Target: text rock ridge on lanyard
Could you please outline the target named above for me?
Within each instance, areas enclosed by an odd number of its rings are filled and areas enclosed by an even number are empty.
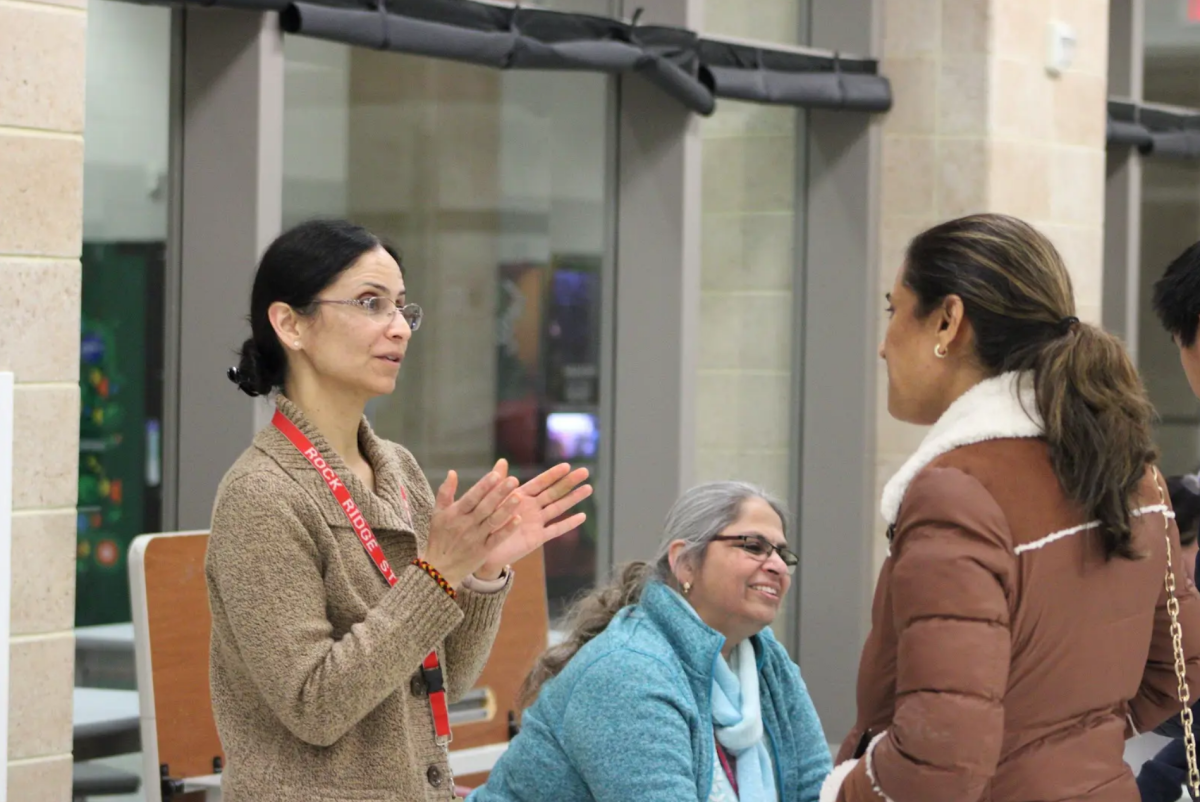
[[[386,559],[370,527],[342,481],[304,434],[277,408],[272,423],[313,466],[323,478],[349,521],[365,550],[390,586],[396,585],[399,579]],[[421,669],[427,688],[434,725],[436,743],[443,745],[448,744],[452,739],[442,672],[434,649],[422,661]],[[400,489],[408,525],[412,525],[406,492],[401,484]]]

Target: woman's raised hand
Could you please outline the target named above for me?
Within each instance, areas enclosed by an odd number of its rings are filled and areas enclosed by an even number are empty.
[[[516,516],[499,524],[484,563],[475,571],[481,579],[497,578],[506,566],[520,559],[549,541],[582,525],[586,518],[585,513],[577,513],[566,518],[560,517],[592,494],[594,488],[589,484],[583,484],[590,474],[586,468],[572,470],[570,464],[562,463],[549,469],[513,491],[504,502],[503,511],[511,510]]]
[[[438,490],[423,559],[435,568],[451,586],[458,587],[465,577],[479,570],[490,558],[491,553],[520,530],[521,519],[517,513],[523,497],[518,494],[518,479],[508,476],[508,463],[503,459],[498,461],[493,469],[456,501],[457,473],[451,470]]]

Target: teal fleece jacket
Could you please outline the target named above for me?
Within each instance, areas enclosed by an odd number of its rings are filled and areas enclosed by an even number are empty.
[[[713,779],[714,741],[711,707],[712,674],[725,637],[703,624],[683,598],[660,582],[649,583],[638,604],[623,609],[602,633],[576,653],[561,674],[544,685],[536,702],[524,714],[521,730],[492,771],[488,783],[469,796],[470,802],[677,802],[708,800]],[[781,802],[815,802],[832,764],[828,745],[799,669],[767,628],[752,638],[758,660],[763,719]]]

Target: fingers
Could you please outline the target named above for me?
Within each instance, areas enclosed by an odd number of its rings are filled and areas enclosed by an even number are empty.
[[[566,497],[579,485],[586,480],[589,474],[587,468],[579,468],[563,476],[551,486],[538,495],[538,503],[544,508],[548,507],[557,501]]]
[[[543,543],[558,537],[583,525],[586,521],[586,514],[582,513],[578,513],[570,517],[546,526],[544,532],[545,534]]]
[[[521,498],[517,493],[510,493],[491,514],[487,517],[487,524],[489,531],[494,532],[498,530],[508,522],[516,512],[520,504]]]
[[[508,476],[509,467],[506,460],[500,459],[486,476],[467,490],[463,497],[455,501],[458,484],[458,473],[450,471],[438,491],[425,550],[425,558],[435,565],[451,586],[457,586],[462,579],[483,565],[489,549],[488,544],[497,534],[506,539],[518,530],[519,519],[513,520],[522,498],[511,493],[520,484],[516,478]],[[485,523],[494,518],[498,532]],[[509,496],[513,496],[513,504],[504,505]]]
[[[476,509],[482,500],[499,484],[503,481],[503,477],[494,470],[487,474],[478,482],[469,489],[458,502],[458,509],[464,513],[469,513]]]
[[[566,463],[561,463],[534,477],[522,487],[522,491],[529,496],[535,497],[553,485],[570,472],[570,465]]]
[[[471,513],[472,518],[477,522],[482,523],[495,513],[500,512],[503,516],[497,519],[497,523],[501,523],[506,518],[511,515],[520,499],[512,493],[519,486],[519,480],[514,477],[508,477],[494,486],[484,497]],[[502,504],[508,504],[505,509],[501,510]]]
[[[584,485],[571,491],[569,495],[554,502],[545,507],[543,513],[544,520],[553,520],[592,495],[594,488],[590,485]]]
[[[487,539],[487,547],[489,551],[492,551],[511,537],[515,535],[519,529],[522,519],[518,516],[513,516],[505,525],[489,535]]]
[[[451,470],[439,488],[435,501],[435,510],[441,510],[446,509],[453,504],[457,488],[457,475],[455,471]]]

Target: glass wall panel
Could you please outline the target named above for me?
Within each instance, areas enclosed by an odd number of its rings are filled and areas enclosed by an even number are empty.
[[[1143,159],[1142,214],[1138,364],[1160,417],[1157,435],[1164,470],[1170,474],[1195,471],[1200,467],[1200,404],[1191,392],[1179,363],[1177,348],[1162,329],[1151,308],[1152,287],[1167,265],[1187,247],[1200,239],[1200,163],[1156,158]],[[1145,9],[1144,97],[1147,102],[1200,108],[1200,24],[1188,16],[1189,3],[1146,2]]]
[[[105,0],[94,0],[88,8],[80,388],[81,392],[76,619],[78,626],[130,621],[126,550],[134,536],[161,530],[161,449],[164,273],[167,236],[171,53],[171,10]]]
[[[379,433],[412,449],[435,487],[452,467],[467,484],[479,479],[499,456],[509,459],[516,473],[526,479],[562,458],[592,468],[597,493],[587,505],[588,524],[546,546],[547,581],[553,617],[575,593],[593,583],[607,482],[599,458],[603,436],[601,355],[602,297],[612,266],[612,171],[614,146],[612,88],[608,77],[587,73],[508,72],[290,37],[285,40],[286,69],[284,215],[286,226],[316,215],[349,217],[392,241],[403,254],[409,298],[425,307],[426,317],[409,350],[395,395],[374,402],[369,412]],[[610,13],[608,0],[570,3],[571,10]]]

